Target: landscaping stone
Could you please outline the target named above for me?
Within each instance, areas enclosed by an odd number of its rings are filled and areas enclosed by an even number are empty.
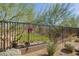
[[[74,48],[76,52],[79,52],[79,47],[77,46]]]
[[[18,49],[9,49],[3,52],[0,52],[0,56],[20,56],[21,55],[21,51]]]
[[[79,42],[79,39],[76,39],[75,42]]]

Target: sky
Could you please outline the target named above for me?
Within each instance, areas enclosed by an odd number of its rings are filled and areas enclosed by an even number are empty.
[[[73,12],[77,15],[79,15],[79,3],[73,3],[72,9],[73,7],[74,11]],[[36,4],[36,9],[39,11],[44,7],[48,5],[49,4],[45,4],[39,3],[40,4]]]
[[[76,15],[79,15],[79,3],[77,4],[78,3],[74,4],[74,5],[73,8],[74,6],[74,11]]]

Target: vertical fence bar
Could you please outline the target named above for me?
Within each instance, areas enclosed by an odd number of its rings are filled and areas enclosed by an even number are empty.
[[[0,23],[0,50],[1,48],[1,21]]]
[[[11,21],[11,28],[12,26],[11,31],[11,48],[12,48],[13,36],[13,23]]]
[[[8,21],[7,23],[7,49],[8,47]]]
[[[1,21],[0,23],[0,50],[1,48]]]
[[[14,23],[14,39],[16,42],[16,23]]]
[[[30,37],[29,34],[30,36],[29,30],[28,28],[28,42],[29,44]],[[28,27],[29,29],[29,25],[28,23]]]
[[[65,44],[65,39],[64,39],[66,35],[64,33],[66,33],[66,28],[62,28],[64,29],[63,33],[63,42],[64,40],[63,45]]]
[[[18,23],[16,21],[16,34],[17,46],[18,44],[18,40],[17,35],[18,37],[17,33],[18,35]]]
[[[10,34],[9,38],[10,42],[9,44],[11,49],[12,44],[11,46],[11,28],[12,30],[11,22],[9,23],[10,27],[10,31],[9,36]]]
[[[62,48],[63,46],[63,41],[64,43],[63,36],[63,32],[64,30],[62,26]]]
[[[49,36],[49,40],[51,40],[50,28],[50,24],[49,26],[49,34],[48,32]]]
[[[27,24],[25,24],[25,32],[26,30],[25,34],[27,35]],[[26,38],[26,43],[27,41],[27,36]]]
[[[21,35],[20,28],[20,23],[18,23],[18,34]]]
[[[12,28],[12,29],[12,44],[14,40],[13,33],[13,29],[15,28]],[[12,22],[12,27],[14,26]]]
[[[10,43],[12,49],[12,28],[13,30],[12,22],[10,23],[11,27],[11,37],[10,35],[11,39],[11,45]]]
[[[1,28],[0,30],[0,50],[1,48]],[[0,23],[0,29],[1,27],[1,21]]]
[[[26,24],[24,24],[24,34],[22,33],[23,34],[25,38],[24,37],[25,41],[27,38],[25,37],[26,33]]]
[[[11,40],[10,43],[12,49],[12,27],[13,29],[12,24],[10,21],[11,29],[11,35],[10,33],[11,37],[10,35],[11,39],[9,40]]]
[[[23,24],[23,33],[22,34],[24,35],[23,39],[25,40],[25,24]]]
[[[10,40],[11,40],[10,36],[10,32],[11,26],[9,22],[9,31],[8,35],[9,33],[8,41],[9,39],[8,45],[9,43],[9,49],[10,47]]]
[[[18,41],[18,22],[16,22],[16,34],[17,46],[19,44]]]
[[[13,35],[13,41],[15,41],[15,34],[14,36],[15,32],[14,27],[12,31],[13,31],[12,35],[13,33],[12,37]],[[16,24],[13,23],[12,25],[14,26]]]
[[[5,36],[6,38],[5,33],[5,20],[3,23],[4,27],[3,25],[4,29],[4,34],[3,38],[4,42],[4,52],[6,48],[5,47]]]
[[[17,23],[15,23],[15,39],[17,42]]]
[[[3,48],[2,37],[2,21],[1,24],[1,50]]]
[[[20,22],[19,25],[19,34],[21,34],[20,29]]]
[[[17,46],[18,44],[18,35],[17,37],[18,29],[18,23],[16,21],[16,34]]]
[[[19,28],[19,22],[18,25],[18,35],[20,35]]]

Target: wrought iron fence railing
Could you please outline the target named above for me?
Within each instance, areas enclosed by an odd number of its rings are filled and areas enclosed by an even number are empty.
[[[19,22],[7,21],[0,21],[0,49],[4,50],[15,47],[17,45],[25,45],[23,46],[28,45],[30,44],[28,43],[41,41],[45,42],[49,40],[53,40],[55,43],[59,41],[63,42],[66,41],[62,39],[66,37],[67,37],[69,33],[70,36],[72,32],[73,33],[77,33],[79,29],[77,28],[66,27],[58,26],[51,26],[51,27],[48,25],[33,24],[23,22]]]

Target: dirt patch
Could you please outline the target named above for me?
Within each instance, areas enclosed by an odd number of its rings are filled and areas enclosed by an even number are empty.
[[[47,53],[46,48],[42,49],[37,51],[31,52],[27,54],[24,55],[29,56],[47,56]]]
[[[58,44],[56,52],[55,52],[54,56],[79,56],[79,53],[74,50],[72,51],[74,52],[67,51],[69,50],[64,49],[65,47],[64,46],[65,42]],[[48,56],[48,54],[46,48],[42,48],[44,49],[41,49],[37,51],[28,53],[29,54],[24,54],[27,56]],[[71,42],[74,46],[78,46],[79,48],[79,43],[74,41],[73,39],[73,42]]]

